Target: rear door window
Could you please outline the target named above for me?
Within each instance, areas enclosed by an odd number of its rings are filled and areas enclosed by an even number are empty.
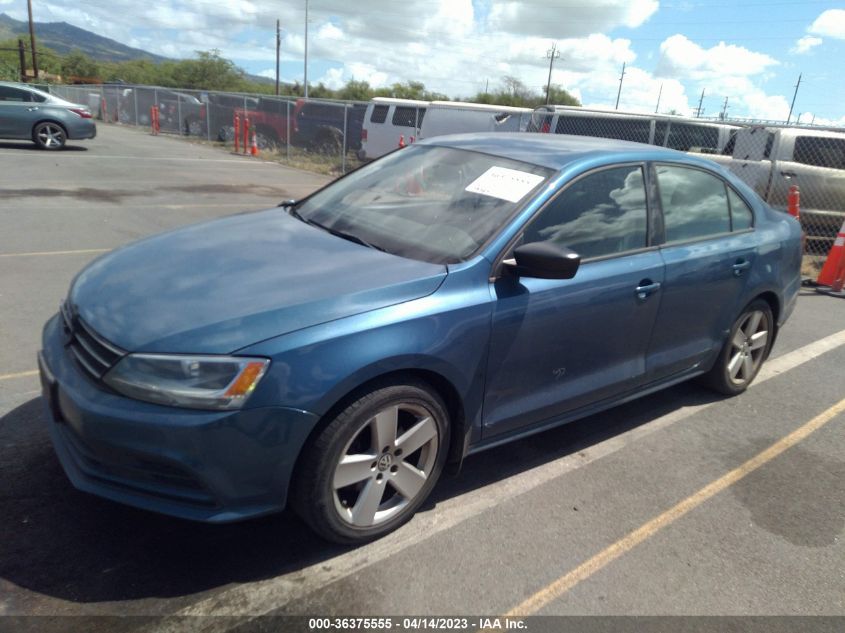
[[[422,120],[425,113],[425,108],[421,108],[404,106],[396,106],[392,119],[392,123],[394,126],[398,126],[414,128],[418,127]]]
[[[675,242],[695,240],[730,232],[731,228],[730,211],[725,183],[718,177],[698,169],[669,165],[656,165],[660,198],[664,219],[666,242]]]
[[[0,102],[31,102],[31,94],[27,91],[7,86],[0,86]]]
[[[378,124],[384,123],[386,120],[389,108],[389,106],[385,105],[374,105],[370,118],[370,122]]]

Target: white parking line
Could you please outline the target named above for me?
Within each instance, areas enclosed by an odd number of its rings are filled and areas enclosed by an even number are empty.
[[[175,157],[148,157],[113,155],[102,154],[86,155],[73,153],[73,161],[88,159],[104,160],[115,160],[113,159],[161,163],[172,162],[190,162],[213,163],[236,163],[245,166],[282,166],[278,163],[252,158],[213,159],[207,158]],[[55,158],[55,154],[36,152],[32,151],[27,154],[27,160],[31,157],[42,157]],[[0,156],[12,156],[20,158],[22,153],[14,151],[0,151]]]
[[[26,257],[49,256],[68,255],[91,254],[104,253],[113,249],[84,249],[82,250],[47,251],[12,253],[0,253],[0,258]]]
[[[175,614],[188,616],[207,615],[254,618],[274,611],[319,589],[379,562],[534,489],[567,473],[618,451],[631,443],[692,416],[722,401],[718,400],[706,404],[684,407],[575,453],[466,493],[439,502],[433,510],[418,514],[408,525],[376,542],[288,574],[261,581],[239,585],[199,601]],[[832,335],[769,361],[762,369],[751,389],[845,344],[845,329]],[[224,631],[234,624],[223,618],[209,618],[192,624],[201,631]],[[181,620],[169,620],[155,630],[178,633],[182,630]]]

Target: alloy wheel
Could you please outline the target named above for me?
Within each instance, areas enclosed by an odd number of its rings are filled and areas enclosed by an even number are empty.
[[[732,384],[739,386],[744,385],[751,381],[762,363],[769,339],[769,326],[768,319],[765,313],[759,310],[755,310],[746,314],[736,331],[731,341],[731,349],[727,366],[728,376]]]
[[[437,425],[431,414],[424,408],[416,404],[404,403],[385,408],[364,422],[345,447],[333,473],[332,485],[335,509],[344,522],[357,527],[369,527],[381,524],[397,516],[417,498],[431,475],[436,464],[440,438]]]
[[[40,126],[36,134],[41,145],[46,148],[54,149],[63,146],[65,141],[65,136],[64,131],[58,126],[50,123]]]

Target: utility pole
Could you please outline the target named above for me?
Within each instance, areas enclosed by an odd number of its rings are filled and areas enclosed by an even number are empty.
[[[485,89],[484,94],[486,95],[488,94],[489,82],[489,78],[485,80]]]
[[[546,105],[550,105],[550,88],[553,64],[555,59],[560,57],[560,53],[556,48],[556,43],[553,43],[552,48],[547,51],[546,57],[550,60],[548,77],[546,93]]]
[[[663,83],[661,83],[660,86],[658,95],[657,102],[655,109],[655,114],[657,114],[659,109],[659,106],[662,94]]]
[[[725,97],[725,99],[722,112],[720,117],[722,121],[726,118],[726,114],[728,107],[728,97]]]
[[[25,48],[24,43],[22,39],[18,39],[18,46],[20,69],[20,77],[22,83],[26,83],[27,79],[26,72],[26,65]]]
[[[786,123],[788,126],[789,124],[797,95],[798,89],[801,83],[802,73],[800,73],[795,89],[787,120]]]
[[[34,77],[36,82],[38,79],[38,69],[36,49],[36,44],[33,19],[32,7],[31,0],[27,0],[28,12],[29,28],[31,43],[32,67],[33,65]]]
[[[279,97],[280,91],[280,79],[279,75],[280,71],[280,47],[281,43],[280,28],[280,22],[277,18],[276,27],[276,56],[275,79],[275,95]]]
[[[703,89],[700,97],[699,104],[697,109],[696,118],[700,118],[703,111],[702,109],[703,99],[705,94],[705,90]]]
[[[625,74],[625,62],[623,62],[622,71],[620,76],[619,85],[615,109],[618,110],[619,102],[620,101],[622,85]]]
[[[305,0],[305,28],[304,51],[304,97],[308,99],[308,0]]]

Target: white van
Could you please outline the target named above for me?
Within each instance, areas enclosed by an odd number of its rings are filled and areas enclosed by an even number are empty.
[[[478,132],[518,132],[525,131],[531,119],[532,110],[528,108],[472,103],[458,102],[435,101],[430,103],[419,133],[419,138],[428,138],[445,135]]]
[[[406,143],[411,143],[411,137],[418,137],[421,125],[429,102],[423,101],[381,97],[371,99],[365,112],[361,136],[361,148],[358,152],[358,158],[362,160],[375,159],[399,147],[400,135]]]
[[[527,131],[533,132],[566,134],[618,139],[663,146],[681,151],[711,154],[720,154],[730,139],[732,132],[736,132],[741,126],[668,115],[655,115],[609,111],[591,110],[569,106],[539,106],[534,111]]]

